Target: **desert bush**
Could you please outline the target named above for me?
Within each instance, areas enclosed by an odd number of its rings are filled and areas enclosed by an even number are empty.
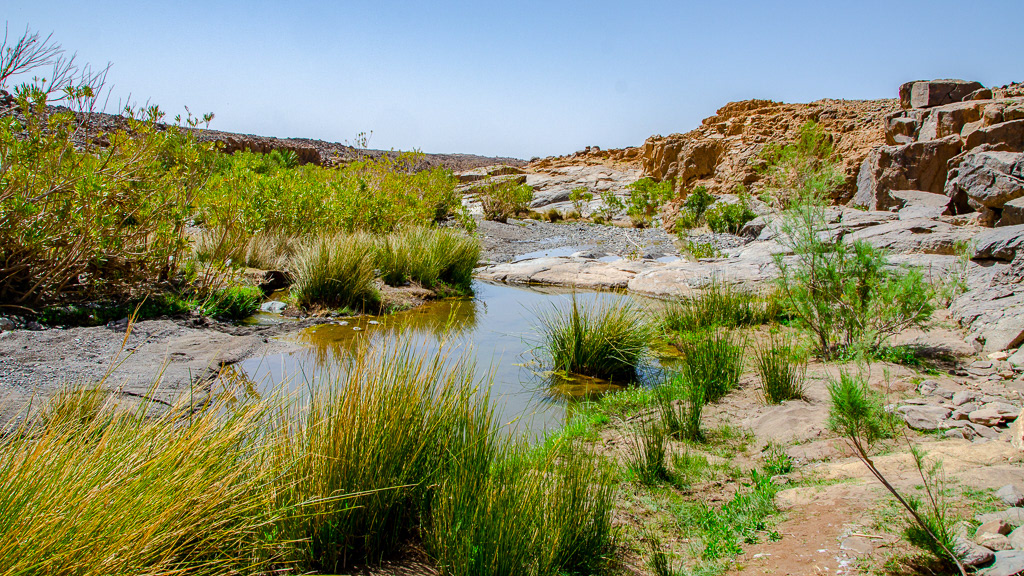
[[[706,187],[702,185],[694,188],[686,197],[682,209],[678,215],[675,224],[676,233],[682,234],[686,231],[700,226],[705,223],[705,215],[708,208],[715,202],[716,198],[708,192]]]
[[[478,195],[482,205],[485,219],[500,222],[507,222],[507,219],[526,212],[533,197],[533,188],[527,185],[515,183],[517,181],[505,179],[506,180],[493,180],[478,188]]]
[[[714,402],[736,387],[743,368],[743,353],[744,343],[727,330],[710,329],[686,334],[680,337],[675,344],[681,355],[679,367],[680,376],[688,387],[700,387],[707,402]]]
[[[690,332],[718,326],[725,327],[733,327],[763,324],[774,320],[780,313],[776,295],[772,293],[767,294],[738,288],[715,279],[695,295],[668,302],[664,310],[662,323],[665,330],[674,333]]]
[[[761,398],[767,404],[778,404],[784,401],[803,398],[807,361],[806,357],[799,351],[791,340],[777,335],[772,335],[769,341],[757,348],[755,362],[761,381]]]
[[[584,214],[586,209],[594,198],[594,194],[588,190],[588,188],[583,186],[573,188],[570,192],[569,199],[573,204],[575,213],[580,216]]]
[[[557,306],[538,312],[543,343],[541,348],[555,370],[613,380],[628,380],[635,378],[636,372],[648,355],[648,346],[654,331],[643,310],[629,300],[580,302],[574,292],[567,310]]]
[[[544,215],[546,220],[553,223],[562,220],[564,215],[555,208],[551,208],[546,211]]]
[[[621,215],[626,209],[626,204],[611,190],[606,190],[599,193],[603,206],[597,210],[597,214],[600,218],[602,223],[606,221],[612,221]],[[597,218],[595,218],[594,222],[597,222]]]
[[[817,350],[824,358],[831,358],[838,352],[855,348],[877,349],[892,335],[913,326],[921,326],[929,319],[934,309],[931,289],[918,269],[901,269],[889,266],[885,251],[861,241],[849,244],[840,239],[831,240],[823,228],[824,216],[820,208],[812,206],[793,208],[787,218],[787,223],[783,226],[787,244],[794,250],[795,262],[776,257],[781,274],[777,285],[788,310],[814,337]]]
[[[746,195],[741,194],[738,201],[733,203],[719,202],[707,209],[704,215],[709,227],[715,232],[722,233],[738,234],[744,225],[757,216],[749,207],[749,201]]]
[[[881,439],[892,437],[898,425],[893,423],[893,418],[884,411],[882,395],[872,390],[863,375],[841,372],[839,379],[829,383],[831,402],[828,426],[845,439],[865,466],[907,512],[913,521],[904,532],[910,542],[929,551],[942,562],[959,570],[960,574],[967,574],[954,549],[955,543],[940,461],[930,465],[925,462],[925,454],[919,447],[911,445],[910,449],[926,498],[906,497],[895,488],[875,465],[871,457],[876,442]]]
[[[626,203],[626,212],[635,226],[640,227],[646,227],[651,225],[659,208],[674,196],[673,182],[669,180],[657,182],[650,178],[642,178],[629,185],[629,196]]]
[[[370,236],[358,234],[325,236],[307,240],[300,248],[295,258],[293,272],[296,279],[290,290],[298,305],[305,307],[319,306],[330,308],[361,308],[379,302],[379,295],[374,284],[374,243]]]

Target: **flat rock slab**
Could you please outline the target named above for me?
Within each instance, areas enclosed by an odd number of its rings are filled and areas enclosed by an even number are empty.
[[[638,272],[648,267],[662,265],[652,261],[633,261],[621,260],[613,262],[604,262],[594,259],[567,257],[545,257],[489,266],[477,271],[476,277],[483,280],[516,284],[528,284],[562,286],[592,289],[625,289]]]
[[[2,334],[0,344],[0,426],[21,413],[30,400],[35,406],[66,385],[96,385],[102,381],[105,388],[120,390],[125,398],[137,398],[153,392],[159,374],[159,387],[155,388],[155,399],[172,403],[181,392],[216,375],[223,366],[235,363],[265,347],[263,335],[237,335],[213,329],[170,320],[148,320],[136,323],[127,337],[124,328],[84,327],[38,331],[21,330]],[[115,357],[122,361],[115,365]]]
[[[1011,550],[1007,551],[997,551],[995,554],[995,560],[991,566],[978,572],[979,575],[986,576],[1014,576],[1024,572],[1024,551],[1018,550]]]
[[[756,290],[779,275],[778,269],[770,260],[722,258],[724,259],[707,259],[696,262],[679,261],[645,269],[629,281],[628,286],[629,290],[642,294],[660,297],[678,297],[689,296],[715,282],[745,285],[749,288]]]

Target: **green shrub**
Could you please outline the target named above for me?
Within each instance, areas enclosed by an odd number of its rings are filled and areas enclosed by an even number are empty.
[[[170,292],[163,292],[149,295],[123,303],[111,302],[110,301],[47,307],[40,311],[36,318],[39,323],[46,325],[79,326],[96,326],[130,317],[140,320],[164,316],[177,316],[188,314],[196,305],[192,300]]]
[[[702,390],[706,401],[714,402],[736,387],[743,368],[743,343],[726,330],[709,329],[686,334],[677,341],[676,346],[681,355],[680,376],[688,387],[696,387]]]
[[[889,267],[885,252],[862,241],[849,244],[840,239],[830,240],[824,232],[824,214],[820,208],[809,206],[792,209],[783,228],[789,245],[795,253],[795,261],[777,257],[776,262],[781,272],[778,284],[780,293],[789,311],[814,337],[816,349],[826,359],[851,348],[878,349],[890,336],[913,326],[921,326],[929,319],[934,309],[931,289],[918,269],[905,270]]]
[[[877,440],[893,436],[893,423],[884,410],[882,395],[871,389],[866,379],[861,375],[856,375],[843,371],[839,379],[831,382],[828,387],[831,400],[831,405],[828,423],[830,429],[844,437],[856,438],[867,448]]]
[[[652,178],[642,178],[629,185],[629,196],[626,203],[626,212],[635,226],[640,227],[646,227],[651,225],[659,208],[674,196],[673,182],[668,180],[656,183]]]
[[[687,196],[683,204],[683,208],[678,215],[675,224],[676,232],[681,235],[686,231],[701,226],[705,221],[705,215],[708,208],[715,202],[716,198],[708,192],[706,187],[702,185],[694,188]]]
[[[674,333],[690,332],[718,326],[725,327],[733,327],[764,324],[777,318],[780,312],[776,295],[772,293],[766,294],[742,289],[714,280],[694,296],[671,301],[666,305],[662,322],[666,331]]]
[[[745,195],[741,195],[738,202],[733,203],[719,202],[706,211],[705,217],[709,226],[714,232],[738,234],[744,225],[757,216],[749,207],[749,201]]]
[[[589,191],[587,187],[583,186],[573,188],[570,192],[569,199],[573,204],[575,212],[579,215],[584,214],[585,210],[594,197],[593,193]]]
[[[626,206],[611,189],[600,192],[600,196],[603,206],[597,211],[597,215],[601,218],[602,223],[605,221],[611,221],[620,216],[626,210]]]
[[[717,258],[723,255],[711,242],[704,242],[694,241],[687,238],[682,238],[682,246],[681,250],[697,260],[705,258]]]
[[[597,301],[581,304],[574,292],[567,310],[556,306],[539,313],[544,350],[555,370],[613,380],[629,380],[635,378],[637,369],[644,361],[649,353],[648,347],[653,331],[644,313],[637,305],[626,299],[621,299],[614,303]]]
[[[362,234],[318,237],[305,242],[296,256],[294,266],[295,281],[290,289],[298,305],[304,307],[350,308],[355,309],[379,302],[379,294],[374,285],[375,276],[373,263],[374,247],[372,239]]]
[[[801,126],[798,138],[795,142],[785,145],[770,143],[763,148],[760,154],[763,163],[761,184],[767,195],[777,209],[788,209],[802,205],[830,205],[835,190],[845,182],[845,177],[833,148],[832,136],[824,132],[816,122],[809,121]]]
[[[506,179],[502,180],[491,181],[487,184],[478,188],[478,195],[482,205],[485,219],[504,223],[509,218],[526,212],[533,195],[533,190],[530,186]]]
[[[761,381],[761,392],[762,400],[767,404],[778,404],[787,400],[800,399],[804,397],[804,378],[806,374],[807,360],[789,339],[773,335],[767,344],[757,347],[756,365]]]
[[[263,293],[258,287],[250,286],[232,286],[214,291],[202,304],[203,312],[210,316],[221,317],[232,320],[239,320],[249,317],[257,311],[263,299]]]

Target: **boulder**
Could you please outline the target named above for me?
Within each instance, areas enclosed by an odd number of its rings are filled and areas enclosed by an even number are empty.
[[[974,236],[975,248],[973,260],[1003,260],[1008,262],[1013,260],[1016,253],[1024,244],[1024,224],[1020,225],[1008,226],[983,231]]]
[[[995,495],[1006,504],[1013,507],[1019,506],[1024,503],[1024,493],[1016,486],[1012,484],[1008,484],[996,491]]]
[[[987,568],[976,573],[980,576],[1015,576],[1024,571],[1024,551],[1018,550],[1011,550],[1007,551],[998,551],[994,553],[995,558],[993,564]]]
[[[1014,529],[1005,520],[997,518],[982,523],[976,530],[975,537],[977,538],[987,534],[1007,535]]]
[[[974,411],[969,414],[969,421],[986,426],[996,426],[1008,421],[1016,419],[1019,412],[1015,407],[1003,402],[991,402]]]
[[[909,92],[909,107],[916,108],[927,108],[961,101],[965,96],[984,87],[979,82],[954,79],[939,79],[941,80],[917,81],[910,83],[909,89],[900,88],[901,104],[904,100],[903,95]]]
[[[908,220],[916,218],[926,218],[937,219],[948,212],[949,198],[943,194],[914,190],[894,190],[889,193],[900,206],[898,214],[899,220]]]
[[[901,254],[919,253],[928,254],[952,255],[956,253],[956,246],[958,242],[969,240],[973,235],[970,230],[943,222],[925,218],[905,219],[865,228],[847,235],[843,238],[849,242],[863,240],[876,247],[886,249],[892,253]]]
[[[1014,507],[1003,511],[985,514],[979,514],[975,516],[975,520],[981,524],[994,520],[1001,520],[1015,528],[1020,527],[1024,522],[1024,508],[1018,507]]]
[[[991,89],[987,88],[980,88],[963,97],[963,101],[968,102],[966,101],[987,100],[993,98],[993,93]]]
[[[1007,202],[1019,197],[1024,197],[1024,154],[1020,153],[996,151],[985,151],[965,154],[956,172],[947,183],[944,194],[951,198],[961,192],[977,205],[992,208],[1000,208]]]
[[[1012,547],[1019,550],[1024,550],[1024,527],[1018,527],[1011,532],[1008,536],[1009,541]]]
[[[960,135],[966,125],[982,120],[984,105],[978,102],[958,102],[931,109],[924,113],[918,133],[917,139],[922,141],[938,139],[952,135]]]
[[[963,146],[959,135],[952,135],[941,139],[907,144],[900,146],[881,146],[872,150],[862,163],[857,178],[857,191],[849,204],[875,210],[886,210],[897,205],[897,201],[890,194],[890,190],[918,190],[935,193],[944,193],[949,160],[956,156],[962,151]]]
[[[1024,119],[1018,119],[987,126],[981,127],[969,133],[964,144],[964,149],[971,150],[983,145],[997,146],[1002,149],[1018,152],[1024,151]]]
[[[1003,204],[1000,219],[995,223],[995,227],[1014,226],[1024,224],[1024,196],[1009,201]]]
[[[992,562],[995,557],[993,551],[985,547],[979,545],[963,537],[957,537],[954,543],[954,547],[953,551],[960,559],[964,566],[969,567],[973,567],[982,566]]]
[[[1024,411],[1023,409],[1010,428],[1010,442],[1013,447],[1024,452]]]
[[[916,430],[922,430],[929,431],[938,430],[943,421],[950,413],[949,409],[937,406],[919,406],[909,405],[907,406],[901,406],[898,410],[909,427]]]

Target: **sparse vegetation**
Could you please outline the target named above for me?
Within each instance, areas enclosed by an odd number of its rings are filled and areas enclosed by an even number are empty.
[[[573,204],[575,213],[579,216],[584,214],[589,204],[594,199],[594,195],[585,185],[571,189],[569,199]]]
[[[250,286],[231,286],[213,292],[202,305],[203,311],[210,316],[220,317],[231,320],[240,320],[250,316],[258,310],[264,294],[258,287]]]
[[[736,202],[728,202],[720,201],[705,211],[704,217],[712,231],[720,233],[738,234],[745,224],[757,216],[750,208],[748,196],[742,193]]]
[[[702,386],[703,382],[699,379],[677,374],[670,382],[656,388],[655,395],[660,412],[662,426],[667,433],[680,440],[701,441],[704,437],[701,427],[702,410],[707,401],[707,390]]]

